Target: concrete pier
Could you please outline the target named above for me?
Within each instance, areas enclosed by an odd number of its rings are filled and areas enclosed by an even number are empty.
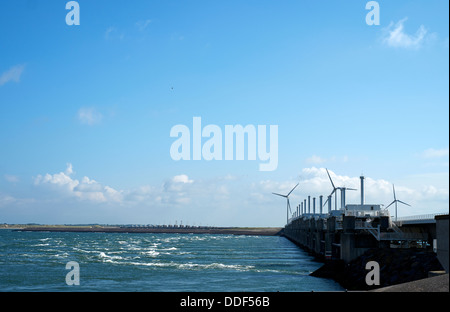
[[[436,224],[436,241],[437,239],[436,250],[437,256],[439,260],[445,269],[446,273],[449,273],[449,215],[435,216]]]
[[[424,248],[431,249],[433,241],[436,237],[435,223],[424,223],[416,224],[413,232],[410,225],[404,227],[396,225],[391,219],[390,215],[378,205],[363,204],[361,205],[346,205],[344,209],[334,210],[327,214],[311,213],[306,213],[291,219],[284,229],[283,235],[296,244],[310,252],[319,258],[327,260],[342,260],[348,263],[362,254],[369,249],[376,248]],[[441,246],[447,246],[446,250],[442,247],[440,249],[441,258],[448,262],[448,243],[440,239],[439,242]]]

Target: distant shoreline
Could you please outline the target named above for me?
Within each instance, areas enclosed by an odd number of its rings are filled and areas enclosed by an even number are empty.
[[[11,229],[15,231],[36,232],[87,232],[110,233],[162,233],[185,234],[217,234],[240,235],[271,236],[280,236],[283,228],[279,227],[200,227],[119,227],[97,226],[40,226],[36,225],[30,226],[21,226],[11,225],[11,227],[3,227],[1,228]]]

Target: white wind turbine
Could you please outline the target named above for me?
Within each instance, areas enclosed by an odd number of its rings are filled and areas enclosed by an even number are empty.
[[[336,190],[341,190],[341,205],[344,206],[345,206],[345,191],[348,190],[355,190],[356,192],[356,189],[344,187],[337,187],[335,186],[329,173],[327,167],[326,169],[327,173],[333,188],[333,190],[323,205],[323,207],[324,207],[333,194],[334,192],[335,196],[335,210],[337,210],[337,194]],[[345,208],[343,207],[342,207],[340,208]]]
[[[289,199],[289,196],[292,192],[299,184],[298,182],[295,187],[294,185],[294,189],[293,187],[290,192],[286,195],[281,194],[277,193],[273,193],[271,194],[277,195],[283,197],[285,197],[287,200],[287,224],[289,220],[289,212],[291,211]]]
[[[408,206],[412,206],[402,201],[397,199],[396,197],[394,183],[393,185],[393,191],[394,197],[394,201],[389,204],[385,209],[388,209],[388,207],[395,203],[395,221],[397,221],[397,202],[399,202]]]

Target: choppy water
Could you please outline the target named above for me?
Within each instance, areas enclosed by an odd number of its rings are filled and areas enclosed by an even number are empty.
[[[133,234],[107,233],[78,233],[16,232],[9,230],[0,230],[0,291],[156,291],[167,292],[202,291],[206,292],[253,291],[338,291],[343,290],[335,281],[307,276],[313,271],[320,267],[320,263],[314,261],[312,257],[283,237],[218,235],[162,234],[137,233]],[[65,266],[68,261],[76,261],[79,265],[79,275],[80,285],[67,286],[66,275],[72,271]]]

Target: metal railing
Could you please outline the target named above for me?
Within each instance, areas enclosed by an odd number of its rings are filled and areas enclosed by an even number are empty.
[[[434,213],[432,214],[426,214],[420,215],[406,216],[397,218],[397,221],[408,221],[425,220],[432,220],[436,217],[434,216],[449,214],[447,213]]]
[[[363,223],[363,227],[379,241],[380,239],[380,230],[379,228],[375,228],[365,222]]]
[[[366,222],[362,223],[364,229],[374,236],[378,241],[414,241],[427,240],[428,237],[426,233],[406,233],[401,231],[397,228],[394,232],[381,232],[380,227],[373,227]]]
[[[404,232],[399,233],[395,232],[391,233],[382,232],[384,233],[380,233],[379,240],[397,240],[401,241],[410,240],[416,241],[417,240],[427,240],[428,237],[426,233],[402,233]]]
[[[393,223],[391,219],[390,225],[390,229],[391,228],[397,233],[402,233],[402,232],[394,222]]]
[[[399,232],[397,225],[400,226],[404,223],[409,222],[425,222],[429,220],[434,221],[435,217],[441,215],[445,215],[449,213],[443,213],[424,214],[420,215],[406,216],[400,217],[396,220],[391,216],[390,228],[391,226],[395,232]],[[389,212],[381,210],[377,211],[346,211],[345,214],[346,216],[365,217],[372,217],[389,216]],[[294,221],[299,219],[322,218],[327,220],[327,214],[305,214],[295,217],[289,218],[287,225]],[[342,214],[337,219],[336,229],[342,229]]]

